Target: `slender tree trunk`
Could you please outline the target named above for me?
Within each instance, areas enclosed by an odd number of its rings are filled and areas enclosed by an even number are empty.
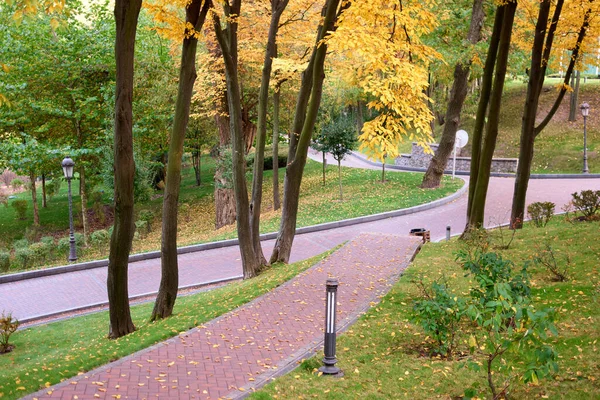
[[[534,143],[536,138],[552,118],[558,109],[566,92],[566,88],[580,54],[580,48],[589,26],[589,20],[591,13],[591,8],[586,11],[564,79],[562,88],[549,112],[539,125],[535,127],[535,123],[539,100],[545,77],[545,73],[550,55],[557,24],[560,18],[564,0],[559,0],[556,4],[554,14],[547,34],[540,38],[546,42],[541,45],[535,41],[532,50],[532,72],[537,64],[542,66],[535,68],[536,76],[530,78],[530,86],[533,80],[537,86],[528,89],[522,126],[519,160],[515,182],[515,186],[511,211],[511,228],[516,229],[522,228],[525,211],[526,197],[534,152]],[[538,25],[542,25],[548,18],[544,16],[543,6],[550,8],[550,5],[544,6],[550,1],[546,0],[540,6],[540,17],[542,21],[538,21]],[[539,55],[541,46],[543,46],[543,53],[541,60]]]
[[[84,243],[87,247],[88,229],[88,225],[87,209],[88,211],[87,204],[88,199],[87,197],[85,168],[82,164],[79,169],[80,179],[81,213],[81,217],[83,229]]]
[[[472,228],[478,228],[483,226],[485,205],[489,182],[492,158],[495,148],[498,133],[499,119],[502,100],[502,96],[506,74],[512,31],[517,4],[516,2],[508,2],[506,6],[498,50],[498,58],[496,66],[493,89],[490,98],[490,109],[488,115],[488,121],[485,138],[480,156],[479,171],[473,199],[470,217],[468,224]]]
[[[279,138],[279,128],[280,96],[281,84],[278,82],[275,88],[273,98],[273,133],[272,142],[273,150],[272,148],[273,156],[273,206],[274,210],[278,210],[281,206],[279,188],[279,165],[278,167],[279,148],[278,144]]]
[[[35,172],[31,169],[29,179],[30,177],[30,188],[32,197],[33,207],[33,216],[34,218],[33,223],[36,227],[40,226],[39,209],[37,201],[36,179]]]
[[[572,122],[576,121],[577,103],[577,92],[575,80],[575,76],[573,73],[571,77],[571,81],[570,85],[573,90],[570,94],[569,113],[569,121]]]
[[[175,112],[169,146],[166,185],[163,200],[161,258],[161,281],[151,318],[152,321],[169,317],[172,313],[177,296],[178,286],[177,231],[178,201],[180,189],[183,149],[186,131],[189,119],[190,107],[194,84],[197,76],[195,64],[197,45],[197,39],[194,32],[200,32],[210,6],[210,1],[203,1],[205,6],[201,7],[203,0],[194,0],[186,7],[186,30],[182,46],[182,54],[180,70],[178,94],[175,106]],[[189,28],[190,24],[195,28]]]
[[[385,167],[386,163],[385,156],[382,164],[382,175],[381,182],[384,183],[385,183]]]
[[[363,104],[362,104],[361,100],[357,100],[356,106],[357,110],[356,114],[357,122],[357,134],[360,135],[362,131],[364,124]]]
[[[469,186],[469,192],[467,210],[467,224],[464,231],[469,231],[468,222],[470,218],[474,195],[479,173],[479,165],[481,153],[481,148],[483,140],[483,134],[492,87],[494,74],[494,68],[496,63],[499,43],[506,6],[507,5],[497,6],[493,28],[483,74],[480,96],[472,138],[472,149]]]
[[[236,217],[236,209],[234,192],[232,187],[232,183],[227,177],[227,171],[224,170],[230,166],[226,166],[221,162],[217,162],[217,166],[214,177],[215,183],[215,194],[214,192],[216,214],[215,229],[235,223]],[[219,132],[219,142],[220,146],[218,159],[222,159],[222,153],[230,143],[231,138],[230,134],[227,99],[221,99],[221,109],[216,117],[216,121]]]
[[[340,196],[339,200],[342,201],[343,201],[342,181],[341,166],[341,159],[338,160],[338,170],[339,186],[339,190]]]
[[[43,194],[42,201],[42,206],[43,208],[47,208],[47,202],[46,183],[46,179],[45,174],[42,174],[42,196]]]
[[[445,169],[449,158],[454,148],[456,133],[459,126],[462,109],[468,90],[468,79],[470,71],[470,60],[465,63],[459,62],[455,65],[454,76],[454,80],[451,91],[446,114],[444,127],[438,148],[428,167],[427,171],[424,176],[421,186],[423,188],[435,188],[439,187]],[[467,39],[472,46],[481,40],[481,30],[484,22],[485,14],[483,8],[483,0],[474,0],[472,8],[472,14],[469,31],[467,35]]]
[[[327,164],[326,153],[325,151],[322,151],[322,160],[323,158],[322,165],[322,185],[325,186],[326,184],[326,168]]]
[[[300,189],[304,167],[307,159],[307,153],[321,100],[323,83],[325,75],[324,70],[324,63],[327,52],[327,43],[322,41],[325,34],[335,30],[337,18],[350,3],[344,3],[338,13],[338,6],[341,0],[327,0],[322,12],[323,25],[319,26],[316,43],[307,68],[304,72],[296,106],[296,113],[290,139],[290,148],[284,184],[284,194],[281,223],[276,242],[269,262],[288,262],[291,254],[291,250],[295,233],[298,209]]]
[[[114,194],[115,208],[113,233],[111,238],[107,282],[110,326],[109,333],[109,338],[117,338],[135,331],[130,312],[128,290],[128,260],[134,232],[134,193],[133,186],[135,167],[133,155],[132,118],[132,106],[134,63],[134,52],[137,23],[141,5],[141,0],[116,0],[114,12],[116,23],[116,41],[115,45],[116,73],[115,121],[114,134],[114,161],[115,189]]]

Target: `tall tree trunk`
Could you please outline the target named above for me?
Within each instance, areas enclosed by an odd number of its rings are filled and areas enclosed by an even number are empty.
[[[250,222],[250,208],[245,173],[246,169],[245,150],[245,142],[243,132],[243,128],[240,85],[238,75],[238,55],[237,20],[229,17],[233,15],[240,15],[241,0],[233,0],[231,4],[226,3],[224,8],[227,20],[227,30],[222,30],[220,18],[213,12],[213,24],[215,32],[224,60],[229,111],[232,152],[233,182],[237,216],[237,230],[243,268],[244,278],[251,278],[257,275],[262,264],[260,258],[257,254],[254,247]]]
[[[161,280],[151,319],[156,320],[168,317],[172,314],[178,291],[178,264],[177,253],[178,201],[180,189],[183,149],[186,131],[189,119],[190,107],[194,84],[197,76],[195,65],[197,46],[196,32],[200,32],[211,4],[210,1],[203,1],[205,6],[201,7],[203,0],[194,0],[186,7],[186,31],[183,39],[178,93],[169,147],[166,183],[163,200],[161,254]]]
[[[342,183],[341,164],[341,159],[338,160],[338,169],[339,187],[339,192],[340,196],[339,200],[342,201],[343,201],[343,196]]]
[[[271,0],[271,18],[268,35],[262,71],[260,91],[259,89],[257,138],[256,143],[252,188],[252,194],[250,206],[250,225],[253,245],[256,256],[260,262],[259,269],[267,263],[262,250],[260,239],[260,217],[262,202],[262,196],[264,164],[264,154],[266,138],[266,123],[269,94],[270,79],[273,60],[277,55],[276,41],[280,18],[288,3],[288,0]],[[278,163],[278,156],[274,154],[273,164]]]
[[[470,217],[474,194],[479,172],[479,166],[483,136],[487,112],[493,83],[494,71],[496,63],[499,43],[506,6],[507,5],[497,6],[492,34],[484,68],[484,74],[482,80],[481,91],[472,138],[471,164],[470,169],[469,192],[467,210],[467,224],[464,231],[469,231],[468,221]]]
[[[445,169],[449,158],[454,148],[456,133],[459,126],[462,109],[468,90],[468,80],[471,62],[470,59],[467,63],[459,62],[455,65],[454,75],[454,79],[448,103],[443,132],[437,151],[432,159],[424,176],[421,186],[423,188],[435,188],[439,187]],[[481,31],[484,21],[485,15],[483,7],[483,0],[474,0],[472,8],[472,14],[469,31],[467,35],[467,39],[471,45],[475,45],[481,39]]]
[[[192,153],[192,161],[194,170],[196,185],[199,186],[201,185],[201,153],[200,151],[197,147]]]
[[[497,139],[502,96],[506,74],[512,31],[517,4],[516,2],[508,2],[506,6],[500,38],[493,89],[490,98],[487,128],[485,137],[481,151],[478,176],[474,194],[470,217],[468,223],[471,228],[478,228],[483,226],[485,205],[489,182],[492,159]]]
[[[327,164],[326,153],[325,151],[322,151],[322,185],[325,186],[326,184],[326,168]]]
[[[128,294],[128,260],[134,232],[134,192],[133,187],[135,167],[133,154],[132,117],[132,106],[134,63],[134,52],[137,23],[142,0],[116,0],[114,11],[116,26],[115,56],[116,60],[116,89],[114,139],[114,198],[115,204],[113,233],[111,238],[107,282],[110,326],[109,338],[116,338],[132,333],[136,329],[131,318]]]
[[[30,189],[32,198],[33,206],[33,223],[35,227],[36,227],[40,226],[39,209],[37,201],[37,200],[36,177],[35,172],[31,169],[29,179],[30,177]]]
[[[277,81],[273,96],[273,135],[272,139],[273,167],[273,209],[278,210],[281,206],[280,202],[279,183],[279,168],[278,164],[279,156],[279,148],[278,144],[279,138],[279,127],[280,97],[281,83]]]
[[[88,224],[87,209],[88,211],[87,205],[88,197],[87,199],[86,181],[85,168],[82,162],[79,169],[80,179],[81,213],[81,217],[83,229],[84,244],[87,245],[88,232],[88,228],[89,222]]]
[[[362,131],[364,124],[363,104],[361,100],[357,100],[356,106],[357,110],[356,114],[357,122],[357,135],[360,135]]]
[[[385,167],[386,163],[385,160],[385,156],[382,164],[382,175],[381,182],[384,183],[385,183]]]
[[[539,125],[535,126],[538,104],[545,77],[545,73],[550,55],[557,25],[560,18],[564,0],[559,0],[556,4],[555,11],[547,35],[543,32],[545,36],[538,40],[546,41],[541,45],[535,41],[532,50],[532,57],[531,70],[539,63],[540,67],[535,67],[536,75],[530,81],[528,88],[522,126],[519,159],[515,181],[515,185],[511,210],[511,228],[516,229],[522,228],[525,211],[526,197],[534,152],[534,141],[552,118],[558,109],[566,92],[566,86],[570,79],[577,61],[580,55],[580,48],[589,27],[589,21],[592,9],[587,10],[584,16],[565,76],[562,87],[549,112]],[[542,8],[550,0],[546,0],[541,3],[537,26],[547,23],[548,17],[543,18],[545,12]],[[543,45],[543,55],[539,57],[540,49]],[[529,88],[533,84],[538,86]]]
[[[579,80],[580,74],[578,70],[576,74],[571,74],[571,83],[570,85],[573,90],[570,94],[569,113],[569,121],[572,122],[576,121],[577,110],[579,85],[580,79]],[[577,75],[577,80],[576,78]]]
[[[42,174],[42,206],[43,208],[47,208],[47,201],[46,182],[46,178],[45,174]]]
[[[290,147],[284,185],[284,195],[281,221],[277,239],[270,259],[271,263],[280,261],[287,263],[290,257],[296,226],[299,201],[299,195],[303,171],[306,163],[308,149],[316,120],[321,99],[323,83],[325,75],[324,70],[324,63],[327,52],[327,43],[321,41],[327,32],[334,31],[336,27],[335,23],[345,8],[350,6],[350,2],[344,3],[338,13],[338,6],[341,0],[327,0],[322,10],[323,24],[319,26],[316,43],[307,68],[304,72],[296,106],[296,113],[293,128],[290,134]]]
[[[216,214],[215,229],[235,223],[236,217],[236,209],[234,192],[232,187],[232,183],[227,177],[229,172],[224,169],[228,167],[218,160],[222,160],[222,155],[230,143],[230,133],[227,101],[225,93],[225,98],[220,101],[220,110],[215,118],[219,133],[219,144],[220,146],[217,165],[214,178],[215,182],[215,190],[214,194]]]

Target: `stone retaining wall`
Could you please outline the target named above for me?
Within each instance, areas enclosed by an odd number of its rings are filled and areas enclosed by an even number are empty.
[[[413,142],[411,154],[403,154],[395,159],[395,165],[402,167],[423,168],[428,168],[429,165],[433,156],[425,153],[423,149],[417,143]],[[515,173],[517,169],[518,159],[514,158],[493,158],[491,170],[493,172],[510,173]],[[470,171],[471,157],[460,157],[460,148],[457,153],[456,162],[456,171]],[[450,156],[446,169],[451,171],[453,162],[453,158]],[[438,144],[430,144],[431,149],[435,152],[438,148]]]

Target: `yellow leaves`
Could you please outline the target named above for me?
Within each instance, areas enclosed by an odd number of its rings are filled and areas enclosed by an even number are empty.
[[[59,19],[53,18],[52,18],[50,22],[50,24],[52,28],[53,29],[57,29],[60,24],[58,20]]]

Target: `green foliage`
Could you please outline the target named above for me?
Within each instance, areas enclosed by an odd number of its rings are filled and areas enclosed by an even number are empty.
[[[581,212],[586,220],[590,220],[594,218],[594,216],[599,209],[600,211],[600,190],[592,191],[594,190],[584,190],[579,193],[573,193],[572,196],[573,200],[572,201],[574,207],[580,212]]]
[[[48,185],[48,190],[47,194],[50,199],[54,197],[59,194],[62,183],[62,179],[57,177],[53,179],[52,179],[50,183],[50,185]]]
[[[33,257],[33,253],[31,249],[27,247],[23,247],[15,249],[15,258],[20,265],[21,269],[26,269],[29,267]]]
[[[428,335],[435,340],[434,349],[434,354],[438,354],[451,359],[456,346],[456,340],[459,330],[461,321],[466,308],[465,300],[461,297],[456,296],[450,292],[446,282],[433,282],[430,288],[426,287],[422,279],[414,281],[419,288],[423,299],[414,302],[412,320],[420,325]]]
[[[5,353],[11,351],[12,347],[9,343],[10,336],[18,329],[19,324],[18,320],[12,318],[11,313],[5,314],[3,311],[0,317],[0,353]]]
[[[342,115],[323,127],[323,132],[318,139],[321,144],[322,151],[325,151],[332,154],[336,161],[341,161],[348,154],[352,151],[355,146],[357,141],[356,134],[356,126],[351,117]]]
[[[90,197],[93,203],[92,204],[92,208],[96,217],[101,222],[99,223],[104,224],[106,218],[104,210],[104,205],[102,197],[103,197],[101,192],[93,192]]]
[[[69,251],[70,245],[70,240],[69,238],[70,237],[60,238],[57,244],[57,249],[59,253],[63,254]]]
[[[54,238],[50,236],[45,236],[40,239],[41,242],[46,244],[50,246],[54,246],[55,242]]]
[[[28,202],[25,200],[18,199],[13,201],[11,205],[15,209],[18,219],[23,220],[27,219],[26,218],[26,214],[28,206]]]
[[[154,220],[155,216],[154,212],[150,210],[144,210],[140,211],[138,216],[138,220],[136,223],[136,228],[139,230],[145,230],[146,233],[150,233],[152,228],[152,221]]]
[[[92,245],[99,246],[104,246],[109,243],[110,237],[109,233],[107,230],[101,229],[103,230],[97,230],[91,233],[90,236],[90,241]]]
[[[264,157],[264,171],[273,170],[273,156],[269,155]],[[279,155],[278,158],[278,167],[283,168],[287,166],[287,156]],[[255,154],[253,153],[248,155],[246,159],[248,168],[253,168]]]
[[[0,204],[3,204],[7,209],[8,207],[8,196],[2,193],[0,193]]]
[[[10,255],[8,252],[4,251],[0,251],[0,272],[6,272],[9,270],[10,266]]]
[[[11,181],[11,185],[13,189],[15,191],[20,189],[24,184],[23,180],[16,178]]]
[[[138,233],[139,237],[143,236],[144,235],[149,232],[149,223],[146,221],[139,220],[135,222],[136,232],[134,233]]]
[[[51,254],[51,246],[45,243],[41,242],[37,242],[28,247],[31,252],[32,261],[43,264],[48,260]]]
[[[29,226],[31,227],[27,227],[25,231],[24,236],[30,243],[36,242],[41,235],[42,228],[39,226]]]
[[[21,238],[23,239],[15,240],[13,243],[13,249],[17,250],[17,249],[29,247],[29,240],[26,238]]]
[[[223,146],[218,148],[218,154],[215,160],[216,168],[214,180],[215,188],[218,189],[233,189],[233,169],[232,150],[231,146]]]
[[[534,202],[527,207],[527,211],[531,219],[536,227],[545,227],[554,214],[555,204],[551,202]]]

